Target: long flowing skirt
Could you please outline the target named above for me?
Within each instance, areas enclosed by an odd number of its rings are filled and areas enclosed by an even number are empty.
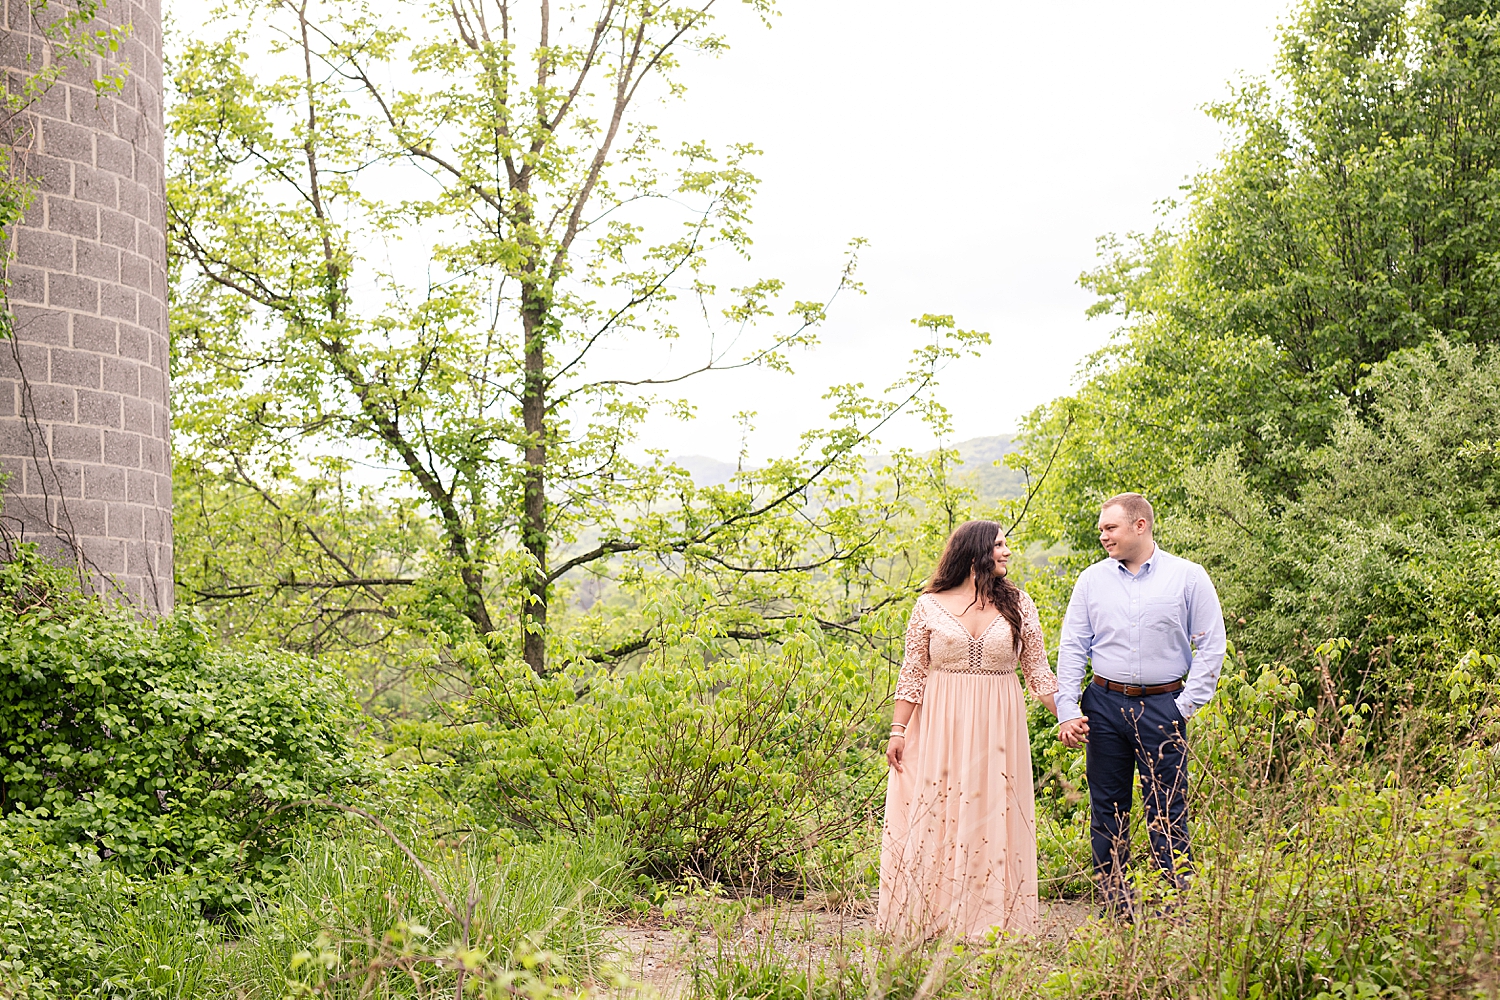
[[[923,699],[908,722],[904,771],[889,771],[881,861],[878,921],[881,930],[903,937],[929,938],[941,935],[979,939],[991,928],[1033,932],[1038,918],[1037,867],[1033,782],[1023,693],[1015,674],[965,673],[935,670],[927,677]]]

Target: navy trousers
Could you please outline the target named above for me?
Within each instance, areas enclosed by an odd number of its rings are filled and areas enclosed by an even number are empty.
[[[1133,900],[1125,877],[1130,858],[1130,819],[1133,803],[1133,774],[1139,772],[1152,857],[1171,885],[1181,887],[1191,866],[1186,799],[1187,779],[1185,723],[1175,704],[1176,693],[1131,697],[1088,683],[1079,705],[1089,720],[1090,732],[1085,756],[1091,804],[1091,834],[1093,861],[1107,907],[1130,909]]]

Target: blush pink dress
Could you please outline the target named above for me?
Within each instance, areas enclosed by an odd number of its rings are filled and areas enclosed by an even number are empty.
[[[882,930],[901,937],[929,938],[941,935],[979,939],[991,928],[1033,932],[1038,918],[1037,858],[1032,770],[1025,704],[1017,669],[1034,695],[1054,693],[1058,685],[1047,663],[1042,632],[1034,603],[1022,592],[1022,635],[1018,656],[1008,622],[1001,615],[977,638],[930,594],[920,597],[911,615],[895,698],[916,704],[906,730],[904,771],[889,770],[881,860],[878,923]]]

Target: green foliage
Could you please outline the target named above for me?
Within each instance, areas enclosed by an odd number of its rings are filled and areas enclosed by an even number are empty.
[[[721,947],[713,962],[693,970],[694,989],[689,995],[695,1000],[841,1000],[845,998],[867,996],[861,969],[851,964],[832,968],[822,962],[812,968],[791,967],[782,957],[767,949],[761,953],[748,956],[737,954]]]
[[[276,894],[262,900],[241,927],[241,943],[217,963],[218,985],[225,995],[275,997],[313,994],[338,997],[454,995],[455,985],[467,981],[467,995],[506,995],[507,985],[548,997],[555,991],[572,992],[585,977],[602,976],[608,955],[599,934],[603,911],[619,900],[626,873],[618,844],[606,837],[517,844],[513,838],[467,833],[436,840],[383,836],[362,825],[339,825],[333,838],[309,838],[296,846],[289,869]],[[420,870],[402,848],[410,849],[421,864]]]
[[[656,643],[647,625],[620,613],[608,631],[569,628],[570,590],[651,572],[654,587],[715,585],[719,604],[743,611],[759,604],[762,575],[860,566],[881,512],[812,502],[827,480],[860,476],[856,454],[897,411],[942,420],[931,394],[939,368],[988,340],[944,315],[920,316],[913,360],[878,394],[852,383],[828,388],[828,427],[807,431],[798,455],[722,488],[700,491],[659,453],[634,448],[649,414],[690,415],[687,402],[657,396],[687,379],[746,367],[788,371],[792,352],[813,346],[831,301],[787,301],[783,282],[770,278],[722,289],[708,278],[715,253],[748,255],[753,147],[665,146],[644,111],[648,94],[680,96],[680,54],[722,52],[709,4],[584,6],[403,2],[379,11],[360,0],[333,0],[297,7],[234,3],[175,59],[170,198],[177,487],[200,507],[185,524],[181,593],[198,602],[249,606],[223,615],[226,626],[328,647],[383,646],[393,621],[405,637],[439,630],[438,647],[479,636],[501,660],[518,652],[538,675],[579,660],[615,663]],[[343,482],[353,462],[381,469],[390,510],[374,510]],[[832,292],[856,292],[854,244]]]
[[[320,467],[327,475],[291,480],[274,496],[221,480],[197,465],[191,456],[179,456],[174,465],[174,571],[178,601],[205,607],[204,618],[224,640],[263,641],[337,665],[377,695],[364,708],[376,716],[403,706],[411,695],[413,669],[432,636],[467,633],[453,615],[453,594],[441,580],[417,572],[435,543],[430,522],[408,501],[381,496],[376,490],[351,484],[346,462],[325,462]]]
[[[586,693],[576,696],[569,682],[535,686],[500,709],[511,717],[506,727],[472,727],[462,742],[440,742],[442,734],[415,731],[454,756],[457,798],[487,805],[503,822],[537,834],[607,832],[624,843],[633,869],[670,880],[687,871],[703,879],[766,888],[798,882],[823,842],[836,842],[880,807],[876,799],[883,774],[874,750],[883,729],[877,714],[891,683],[890,669],[824,640],[815,623],[806,624],[804,633],[788,635],[775,655],[716,658],[711,643],[687,635],[638,669],[590,678]]]
[[[1057,721],[1039,705],[1033,705],[1029,716],[1036,808],[1036,829],[1040,895],[1056,899],[1088,895],[1091,889],[1092,869],[1085,751],[1082,747],[1070,749],[1057,740]]]
[[[1404,732],[1370,752],[1368,716],[1337,699],[1308,711],[1292,670],[1281,666],[1256,673],[1231,668],[1216,701],[1196,717],[1189,734],[1196,778],[1193,797],[1196,873],[1186,891],[1167,891],[1143,863],[1137,883],[1145,902],[1134,924],[1066,915],[1038,936],[997,934],[984,946],[937,942],[907,949],[876,937],[839,934],[815,943],[795,919],[759,920],[749,934],[732,903],[719,904],[727,917],[710,917],[714,935],[693,970],[693,995],[705,997],[1045,997],[1082,1000],[1100,997],[1331,1000],[1360,997],[1441,998],[1490,996],[1500,973],[1500,828],[1499,683],[1476,684],[1472,700],[1483,707],[1471,737],[1448,745],[1452,758],[1441,775],[1424,765],[1415,749],[1445,733],[1443,719],[1408,719]],[[803,942],[803,955],[791,958],[791,942]]]
[[[719,912],[710,914],[714,936],[692,960],[685,996],[694,1000],[897,1000],[944,995],[946,989],[963,988],[962,967],[950,942],[897,942],[839,934],[829,947],[816,941],[816,922],[810,914],[797,915],[780,908],[758,915],[759,901],[753,899],[721,905]]]
[[[60,846],[46,842],[34,830],[0,819],[0,997],[45,998],[81,992],[104,950],[90,916],[95,912],[94,899],[107,892],[108,883],[117,876],[106,871],[95,856],[80,848]]]
[[[223,926],[205,919],[189,879],[169,876],[127,883],[102,904],[96,923],[101,955],[99,961],[90,971],[90,995],[158,1000],[188,1000],[210,994],[219,983],[215,968],[228,937]]]
[[[1472,650],[1493,648],[1500,637],[1500,544],[1492,518],[1500,500],[1500,353],[1443,342],[1398,354],[1373,368],[1365,383],[1370,400],[1362,415],[1349,408],[1332,427],[1329,445],[1306,455],[1308,474],[1298,498],[1283,500],[1278,511],[1253,490],[1234,450],[1186,480],[1186,507],[1164,522],[1164,533],[1204,562],[1219,583],[1236,642],[1248,657],[1301,664],[1302,681],[1315,693],[1328,683],[1347,693],[1363,689],[1367,698],[1390,698],[1416,679],[1421,697],[1447,713],[1458,709],[1443,699],[1446,674]],[[1322,639],[1337,641],[1320,653]]]
[[[1163,546],[1206,564],[1224,602],[1233,652],[1218,697],[1192,724],[1196,882],[1169,904],[1173,919],[1086,928],[1061,948],[1001,942],[969,984],[992,995],[1177,997],[1448,997],[1493,989],[1500,929],[1495,920],[1497,631],[1500,392],[1495,255],[1500,20],[1493,6],[1308,0],[1290,19],[1274,85],[1249,84],[1214,112],[1236,132],[1218,167],[1194,180],[1175,226],[1122,245],[1106,243],[1107,264],[1085,280],[1124,324],[1115,343],[1095,357],[1081,391],[1036,412],[1019,440],[1024,461],[1055,464],[1032,507],[1028,539],[1063,551],[1030,589],[1054,622],[1076,568],[1097,558],[1094,524],[1100,499],[1133,488],[1156,502]],[[1046,767],[1038,787],[1042,872],[1077,887],[1087,859],[1078,754],[1034,745]]]
[[[219,928],[205,920],[200,911],[202,888],[190,876],[174,875],[145,879],[128,876],[81,845],[58,846],[43,839],[32,824],[0,819],[0,997],[42,1000],[71,996],[142,997],[181,1000],[198,996],[209,983],[213,951],[222,938]]]
[[[341,678],[309,661],[260,649],[216,649],[204,628],[183,614],[149,622],[70,591],[62,574],[24,547],[15,560],[0,566],[0,805],[12,823],[30,826],[52,843],[80,845],[108,861],[111,869],[138,876],[180,869],[207,877],[211,886],[261,878],[275,870],[284,838],[300,818],[283,806],[326,793],[359,775],[350,743],[350,708]],[[240,890],[207,887],[201,891],[232,896]]]
[[[1092,530],[1098,499],[1126,489],[1139,489],[1168,510],[1183,504],[1188,478],[1234,447],[1249,484],[1271,507],[1298,494],[1308,474],[1306,455],[1328,443],[1347,406],[1363,418],[1379,394],[1370,374],[1383,359],[1444,337],[1454,344],[1485,344],[1500,336],[1500,224],[1500,15],[1488,4],[1397,3],[1384,0],[1308,0],[1290,18],[1273,82],[1246,84],[1213,112],[1235,135],[1217,167],[1193,180],[1176,224],[1127,243],[1106,241],[1104,265],[1084,282],[1101,296],[1096,311],[1120,318],[1120,337],[1091,361],[1090,378],[1078,393],[1031,416],[1022,448],[1038,466],[1062,443],[1034,528],[1040,537],[1066,540],[1080,553],[1093,551]]]
[[[1496,271],[1500,158],[1500,16],[1491,5],[1405,4],[1365,0],[1307,0],[1285,30],[1274,84],[1248,84],[1213,112],[1235,131],[1218,167],[1195,179],[1177,223],[1125,247],[1107,243],[1108,263],[1085,280],[1101,297],[1097,310],[1123,320],[1116,342],[1096,357],[1081,391],[1029,417],[1018,460],[1053,463],[1024,530],[1033,543],[1065,545],[1051,605],[1059,606],[1073,571],[1098,557],[1093,524],[1101,498],[1137,489],[1157,503],[1163,546],[1206,564],[1220,590],[1234,645],[1255,664],[1293,664],[1310,701],[1335,690],[1383,703],[1445,689],[1447,673],[1472,650],[1493,649],[1500,612],[1500,549],[1491,514],[1500,504],[1495,455],[1500,436],[1500,294]]]
[[[608,955],[598,934],[602,912],[619,901],[625,873],[618,845],[603,837],[520,845],[506,837],[455,835],[450,840],[398,839],[361,824],[338,824],[289,845],[287,865],[274,891],[256,897],[234,924],[232,942],[224,926],[204,920],[189,881],[179,876],[133,879],[78,847],[61,848],[38,840],[33,830],[0,822],[0,997],[33,1000],[81,996],[142,1000],[186,1000],[205,997],[273,998],[314,993],[333,996],[426,996],[467,979],[471,995],[507,995],[508,986],[542,997],[574,993],[581,979],[605,976]]]
[[[1005,477],[953,469],[953,452],[897,453],[875,471],[856,455],[903,408],[947,427],[931,391],[940,365],[986,339],[937,314],[918,320],[925,345],[883,396],[835,386],[829,423],[797,455],[704,488],[657,453],[627,459],[655,383],[598,361],[594,346],[686,337],[684,287],[714,329],[774,328],[743,357],[709,353],[706,367],[786,367],[829,304],[778,306],[775,280],[721,293],[705,279],[710,246],[746,251],[752,149],[664,151],[632,105],[588,81],[646,79],[591,51],[587,31],[641,38],[663,91],[677,93],[675,44],[721,50],[702,9],[611,7],[530,49],[485,35],[474,3],[410,8],[410,19],[343,2],[229,10],[279,28],[289,47],[261,52],[258,30],[193,39],[177,61],[171,200],[179,418],[180,592],[212,609],[219,635],[262,637],[320,658],[216,648],[190,617],[145,624],[65,593],[30,555],[0,572],[0,996],[544,996],[611,985],[599,924],[626,909],[695,922],[727,884],[856,905],[873,884],[885,709],[908,603],[949,529],[977,508],[963,478],[991,490]],[[1119,247],[1088,281],[1126,326],[1077,394],[1035,413],[1008,470],[1046,480],[1030,506],[1028,588],[1054,627],[1103,495],[1138,487],[1159,502],[1163,544],[1209,565],[1229,612],[1234,649],[1219,697],[1191,725],[1196,879],[1173,895],[1143,874],[1144,918],[1128,927],[1094,921],[1060,940],[999,937],[986,949],[843,947],[799,966],[779,950],[776,927],[746,950],[726,922],[691,973],[695,997],[1445,997],[1474,994],[1500,981],[1500,760],[1500,568],[1493,512],[1500,507],[1500,296],[1496,296],[1500,25],[1490,3],[1308,0],[1289,23],[1275,82],[1245,86],[1215,112],[1236,136],[1218,167],[1196,179],[1174,226]],[[1037,709],[1030,714],[1044,897],[1085,890],[1089,877],[1084,762]],[[362,675],[390,743],[385,808],[310,830],[303,803],[358,777],[341,669]],[[687,205],[684,230],[648,236],[639,205]],[[425,275],[369,250],[416,242]],[[203,902],[240,904],[222,925],[205,921]],[[354,471],[369,461],[396,470],[376,487]]]
[[[1412,747],[1424,737],[1410,729],[1369,756],[1362,715],[1335,699],[1319,710],[1304,709],[1292,671],[1281,667],[1252,675],[1232,671],[1213,704],[1195,719],[1191,736],[1198,782],[1194,839],[1198,871],[1189,890],[1166,898],[1145,874],[1141,878],[1148,904],[1137,924],[1090,923],[1061,943],[1002,941],[989,950],[969,986],[1004,986],[987,995],[1261,998],[1446,997],[1487,995],[1499,975],[1500,763],[1494,752],[1500,717],[1493,708],[1500,685],[1484,685],[1485,716],[1472,742],[1455,747],[1445,777],[1437,778],[1415,763]]]

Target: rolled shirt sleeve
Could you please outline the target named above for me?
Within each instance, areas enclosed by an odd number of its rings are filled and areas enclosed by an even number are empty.
[[[1083,716],[1079,705],[1083,683],[1092,649],[1094,636],[1088,609],[1088,579],[1086,575],[1080,577],[1072,591],[1059,638],[1056,675],[1058,686],[1056,697],[1057,717],[1059,724]]]
[[[1214,586],[1206,571],[1196,565],[1188,596],[1188,633],[1194,652],[1184,688],[1174,701],[1183,718],[1187,719],[1209,702],[1215,692],[1227,649],[1227,636],[1220,603]]]

